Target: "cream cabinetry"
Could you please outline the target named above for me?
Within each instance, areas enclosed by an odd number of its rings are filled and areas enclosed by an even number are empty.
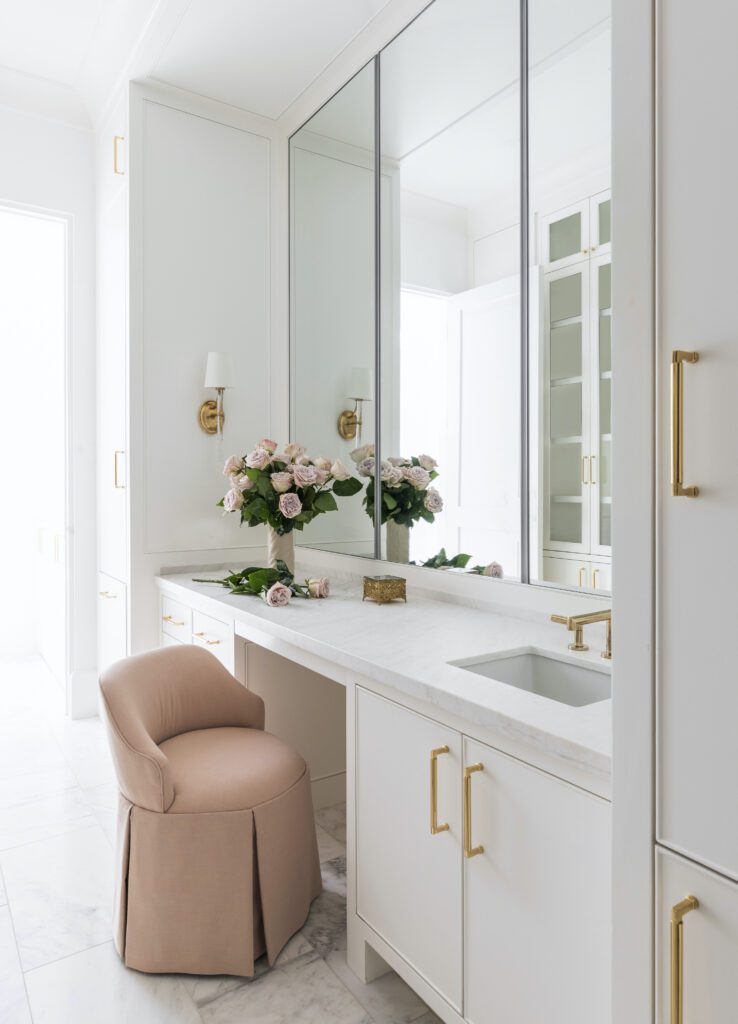
[[[165,594],[160,594],[160,646],[184,643],[203,647],[218,658],[229,671],[234,671],[234,642],[233,623],[224,621],[203,613],[177,601]]]
[[[127,592],[125,584],[107,574],[98,573],[98,671],[101,672],[109,665],[125,656],[127,652],[127,613],[126,602]]]
[[[608,802],[370,691],[357,687],[356,776],[356,875],[358,915],[432,987],[458,1015],[475,1024],[498,1020],[530,1024],[545,1019],[556,1024],[604,1024],[610,1017],[610,808]],[[449,828],[433,833],[433,822]]]

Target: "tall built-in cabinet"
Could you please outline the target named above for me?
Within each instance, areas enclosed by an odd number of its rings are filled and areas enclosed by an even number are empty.
[[[158,645],[156,575],[163,567],[225,563],[249,559],[248,548],[261,548],[266,541],[260,530],[240,531],[235,518],[223,518],[216,506],[224,487],[222,466],[231,451],[243,452],[272,430],[270,339],[271,315],[272,122],[167,88],[131,83],[125,89],[97,136],[98,241],[97,346],[98,608],[98,670],[116,659]],[[229,353],[238,385],[227,394],[224,440],[203,433],[197,416],[201,403],[214,394],[203,387],[207,353],[212,350]]]
[[[540,218],[540,245],[543,274],[543,315],[540,410],[541,434],[540,481],[542,532],[542,577],[548,581],[590,589],[611,590],[611,399],[612,377],[611,340],[611,265],[610,192],[603,192]]]
[[[738,689],[732,642],[738,620],[736,404],[738,389],[738,330],[735,313],[735,239],[738,228],[738,209],[723,200],[738,174],[738,134],[730,127],[738,123],[738,67],[733,56],[738,29],[738,7],[689,1],[659,5],[657,24],[657,278],[657,649],[656,858],[657,1024],[733,1024],[738,1004],[738,741]]]

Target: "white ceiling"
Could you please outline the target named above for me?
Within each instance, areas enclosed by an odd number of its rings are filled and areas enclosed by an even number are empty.
[[[15,71],[40,77],[62,85],[73,86],[92,43],[96,31],[109,7],[113,6],[116,0],[23,0],[19,3],[10,3],[5,1],[0,4],[0,65]]]
[[[193,0],[151,71],[152,78],[244,109],[274,119],[278,118],[295,99],[390,0],[268,0]]]

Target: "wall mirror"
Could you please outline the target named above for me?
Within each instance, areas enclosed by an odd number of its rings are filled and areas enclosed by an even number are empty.
[[[314,525],[299,541],[334,551],[544,584],[608,591],[611,577],[610,400],[612,384],[610,278],[610,11],[604,0],[508,0],[435,0],[290,139],[291,259],[291,435],[317,453],[354,459],[365,490]],[[341,437],[339,417],[356,408],[362,423],[354,438]]]

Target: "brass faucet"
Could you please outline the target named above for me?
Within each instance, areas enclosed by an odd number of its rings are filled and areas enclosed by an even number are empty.
[[[567,646],[573,651],[586,651],[590,648],[584,641],[584,626],[590,624],[603,621],[607,623],[606,640],[605,650],[601,654],[602,659],[612,660],[612,617],[611,608],[603,611],[582,614],[574,616],[568,616],[551,615],[551,621],[556,623],[565,625],[567,629],[574,632],[574,641]]]

